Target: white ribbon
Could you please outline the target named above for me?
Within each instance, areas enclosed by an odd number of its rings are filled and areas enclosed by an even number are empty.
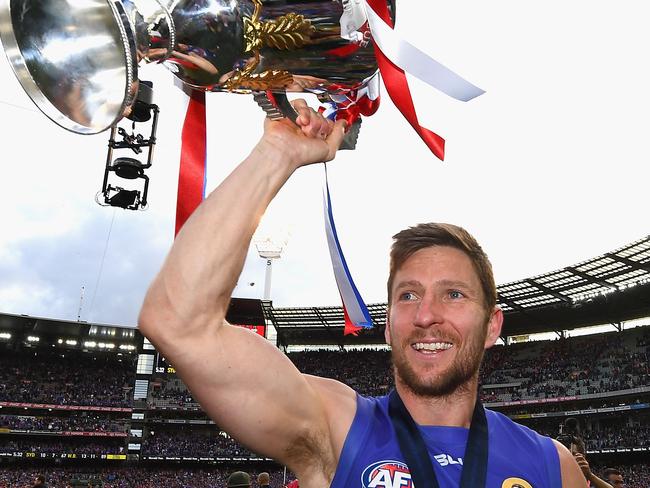
[[[344,10],[340,20],[341,33],[341,37],[356,42],[362,42],[362,35],[358,30],[364,25],[367,20],[367,17],[365,9],[365,0],[342,0]]]
[[[418,78],[431,86],[460,101],[468,101],[486,92],[464,79],[402,38],[374,12],[372,8],[363,0],[366,10],[368,20],[374,41],[385,56],[402,70]]]

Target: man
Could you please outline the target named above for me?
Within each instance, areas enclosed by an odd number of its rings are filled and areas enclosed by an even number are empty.
[[[251,481],[250,476],[248,473],[241,471],[237,471],[232,473],[229,477],[227,481],[227,488],[251,488]]]
[[[603,474],[606,480],[613,488],[621,488],[624,486],[624,482],[621,471],[615,468],[606,468]]]
[[[35,478],[34,482],[32,485],[33,488],[47,488],[44,475],[37,475]]]
[[[275,194],[300,166],[333,159],[344,135],[344,121],[329,122],[300,100],[293,103],[299,115],[295,126],[287,120],[265,122],[264,134],[251,153],[198,208],[180,231],[161,271],[147,293],[139,319],[140,330],[172,364],[205,411],[229,434],[257,453],[274,458],[296,473],[302,488],[365,486],[407,486],[411,475],[422,471],[404,463],[392,426],[387,399],[366,399],[338,381],[300,374],[287,357],[266,340],[225,322],[225,315],[257,224]],[[501,488],[584,488],[584,477],[568,449],[510,422],[504,417],[487,411],[487,428],[480,419],[472,430],[474,414],[483,420],[482,409],[476,405],[478,369],[484,349],[492,346],[500,334],[503,315],[496,304],[496,292],[489,263],[469,234],[454,226],[434,226],[399,233],[392,254],[386,339],[392,347],[395,366],[396,393],[403,404],[401,420],[409,416],[424,428],[424,446],[432,451],[420,456],[443,482],[441,487],[456,486],[466,464],[475,464],[489,476],[485,486]],[[470,458],[479,461],[467,463],[464,445],[470,444]],[[409,204],[401,194],[395,204],[401,208]],[[432,239],[418,237],[431,232],[441,235]],[[480,442],[467,439],[474,431]],[[448,441],[443,446],[433,445],[446,437]]]
[[[260,488],[269,488],[270,486],[270,476],[268,472],[262,472],[258,474],[257,479],[257,483]]]
[[[608,479],[604,480],[595,475],[591,470],[590,466],[585,456],[585,452],[583,447],[583,450],[574,452],[574,456],[589,486],[593,488],[620,488],[620,486],[614,485]]]

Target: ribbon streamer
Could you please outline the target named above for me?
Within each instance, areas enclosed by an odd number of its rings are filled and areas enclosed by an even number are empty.
[[[177,235],[184,223],[199,205],[205,196],[206,176],[206,153],[207,149],[205,92],[196,90],[191,92],[182,132],[181,156],[180,161],[175,230],[175,235]]]
[[[428,84],[461,101],[468,101],[485,92],[463,79],[397,35],[393,30],[388,8],[385,0],[367,0],[367,8],[368,20],[373,37],[373,44],[380,71],[389,95],[397,107],[438,159],[444,160],[444,139],[437,134],[419,124],[405,72],[413,74]]]
[[[337,286],[342,300],[345,322],[344,335],[351,334],[355,335],[363,328],[373,328],[373,323],[368,310],[353,280],[341,248],[334,222],[327,176],[327,167],[325,164],[325,182],[323,192],[326,235]]]
[[[392,23],[385,0],[368,0],[368,20],[375,44],[381,51],[395,66],[453,98],[465,102],[482,95],[485,91],[466,80],[399,36],[392,28]],[[385,16],[380,16],[383,9]]]

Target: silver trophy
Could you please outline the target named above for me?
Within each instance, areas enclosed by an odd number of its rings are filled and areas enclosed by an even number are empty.
[[[59,125],[75,133],[94,134],[107,129],[132,112],[139,88],[138,66],[143,63],[162,63],[190,89],[252,94],[270,117],[296,116],[286,98],[288,92],[315,93],[322,102],[338,100],[363,88],[378,70],[368,30],[356,29],[363,22],[364,8],[360,0],[39,0],[0,0],[0,38],[15,74],[30,97],[42,112]]]

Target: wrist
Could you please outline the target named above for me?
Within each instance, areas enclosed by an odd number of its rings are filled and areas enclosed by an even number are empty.
[[[292,148],[280,141],[269,140],[268,138],[262,138],[254,148],[251,153],[252,157],[261,161],[266,166],[276,172],[283,173],[288,177],[301,165],[295,163],[296,157]]]

